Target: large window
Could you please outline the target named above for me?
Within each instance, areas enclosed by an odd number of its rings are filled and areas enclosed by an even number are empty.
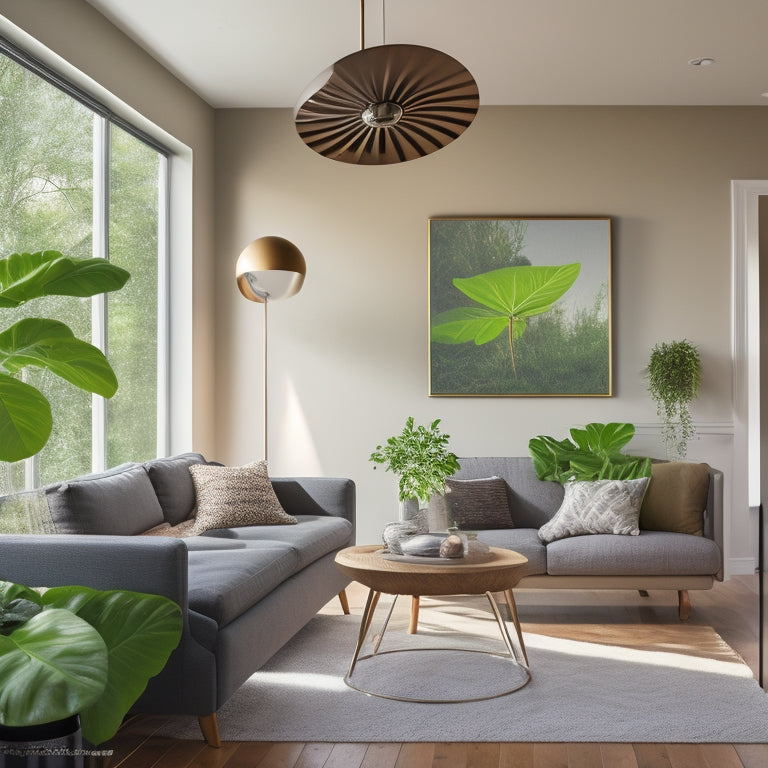
[[[119,381],[118,393],[109,401],[96,397],[36,368],[27,377],[50,399],[55,423],[49,442],[37,457],[7,467],[0,475],[0,493],[33,487],[123,462],[145,460],[165,451],[157,440],[166,404],[160,372],[166,358],[160,319],[166,307],[161,285],[167,256],[167,157],[164,151],[88,99],[3,43],[0,61],[0,255],[51,249],[73,256],[106,258],[130,271],[131,279],[121,291],[91,299],[53,297],[31,301],[9,319],[7,309],[0,317],[4,328],[23,314],[58,319],[68,324],[78,336],[104,349]]]

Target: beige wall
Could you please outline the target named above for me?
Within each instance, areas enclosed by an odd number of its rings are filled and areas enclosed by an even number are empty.
[[[172,375],[175,427],[172,445],[174,451],[196,448],[212,453],[214,448],[214,424],[213,419],[214,381],[212,360],[213,338],[213,274],[214,228],[212,195],[214,162],[213,148],[214,110],[136,45],[83,0],[0,0],[0,32],[76,81],[123,116],[167,144],[177,153],[172,160],[172,175],[178,191],[172,213],[173,280],[182,297],[172,323],[174,369]],[[35,40],[45,48],[36,49]],[[75,69],[69,72],[64,63]]]
[[[733,438],[730,179],[768,178],[768,112],[760,108],[633,108],[483,107],[470,131],[441,152],[403,165],[373,168],[334,163],[308,150],[295,135],[290,110],[219,110],[216,115],[217,327],[217,453],[224,461],[241,462],[260,456],[261,308],[240,298],[231,271],[238,253],[254,237],[273,233],[291,239],[303,250],[309,268],[304,289],[295,298],[270,308],[270,463],[273,474],[333,474],[353,477],[358,485],[359,540],[375,541],[383,524],[396,514],[394,476],[373,469],[366,459],[375,445],[399,430],[408,414],[421,423],[440,417],[458,455],[525,455],[529,438],[541,432],[566,437],[569,426],[594,421],[633,421],[639,428],[631,449],[663,456],[655,408],[647,393],[644,371],[653,344],[685,337],[701,349],[704,385],[692,411],[700,433],[688,451],[690,459],[707,461],[730,474]],[[427,394],[427,221],[430,216],[471,215],[606,215],[613,221],[614,398],[430,398]],[[755,523],[745,510],[732,513],[729,557],[747,564],[753,556]]]

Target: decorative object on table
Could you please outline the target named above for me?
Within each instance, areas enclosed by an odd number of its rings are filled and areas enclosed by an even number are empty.
[[[402,555],[401,541],[421,533],[427,533],[426,526],[419,526],[415,520],[404,521],[388,523],[384,528],[382,534],[382,539],[384,544],[388,551],[394,554]]]
[[[483,395],[516,396],[610,396],[612,392],[611,367],[611,312],[610,219],[606,218],[505,218],[429,219],[430,279],[430,396]]]
[[[627,480],[651,476],[651,458],[634,456],[622,453],[621,449],[629,443],[636,431],[632,423],[589,423],[582,429],[574,427],[569,430],[573,440],[557,440],[549,436],[538,436],[529,440],[529,449],[537,476],[541,480],[549,480],[564,483],[575,480],[586,481],[610,479]]]
[[[690,403],[697,397],[701,381],[700,358],[698,349],[686,340],[656,344],[651,353],[648,368],[649,391],[657,407],[657,413],[664,423],[663,435],[668,459],[681,460],[686,457],[688,444],[695,434],[695,429],[690,412]]]
[[[241,253],[236,263],[236,278],[239,289],[243,296],[251,301],[264,304],[263,345],[263,447],[264,459],[268,459],[268,372],[267,335],[268,304],[273,301],[291,297],[300,291],[306,275],[306,264],[302,253],[294,244],[284,238],[273,236],[265,236],[251,242]]]
[[[439,429],[440,419],[436,419],[427,427],[420,425],[414,428],[414,418],[409,416],[401,433],[388,439],[384,445],[378,445],[368,459],[375,465],[384,464],[386,471],[390,471],[399,476],[399,499],[401,503],[401,518],[405,520],[418,517],[421,510],[427,509],[432,495],[442,496],[445,491],[445,480],[461,468],[456,455],[448,450],[449,436]]]
[[[363,165],[391,164],[419,158],[440,149],[460,136],[471,125],[479,106],[479,94],[476,82],[468,70],[453,57],[432,48],[410,44],[382,45],[365,49],[364,0],[360,0],[360,50],[341,59],[322,72],[304,91],[294,112],[296,129],[300,137],[311,149],[332,160]]]
[[[49,724],[79,714],[83,737],[97,745],[113,736],[130,708],[144,690],[148,680],[162,670],[181,637],[182,619],[179,605],[164,597],[121,590],[104,591],[78,586],[57,587],[40,591],[9,582],[0,583],[0,724],[14,728]]]
[[[446,533],[427,533],[413,536],[400,540],[399,544],[403,555],[407,555],[423,557],[442,557],[451,558],[462,557],[464,553],[463,543],[459,537]],[[446,546],[444,542],[451,540]]]
[[[104,354],[94,346],[77,338],[69,327],[62,322],[44,318],[26,317],[0,332],[0,461],[13,462],[28,458],[39,452],[47,442],[53,426],[50,403],[38,389],[16,377],[27,366],[40,367],[87,391],[109,398],[113,396],[117,388],[117,379]],[[34,253],[15,253],[0,260],[0,309],[17,309],[31,300],[51,295],[87,297],[120,289],[130,277],[127,271],[101,258],[86,259],[65,257],[59,251],[47,250]]]

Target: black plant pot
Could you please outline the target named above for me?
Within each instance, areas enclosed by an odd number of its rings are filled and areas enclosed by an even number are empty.
[[[111,752],[100,752],[84,749],[78,716],[74,715],[68,718],[40,725],[15,727],[0,725],[0,768],[101,768],[108,765]]]

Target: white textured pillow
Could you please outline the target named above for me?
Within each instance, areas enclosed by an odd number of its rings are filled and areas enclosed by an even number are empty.
[[[233,467],[199,464],[188,466],[195,487],[196,499],[196,522],[190,534],[197,535],[209,529],[257,525],[296,524],[298,520],[284,511],[277,498],[267,473],[266,461],[257,461],[241,467]]]
[[[560,508],[553,518],[539,529],[539,538],[546,543],[572,536],[591,534],[608,534],[639,535],[639,513],[649,478],[640,478],[633,480],[574,481],[564,484],[565,495]]]

